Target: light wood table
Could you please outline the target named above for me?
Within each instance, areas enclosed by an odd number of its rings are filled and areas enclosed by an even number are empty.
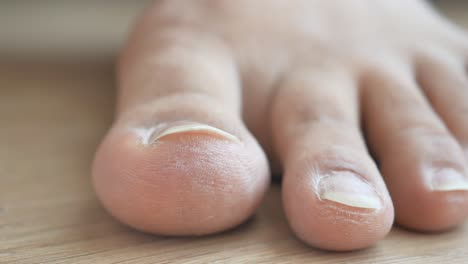
[[[0,263],[30,264],[39,263],[206,263],[218,262],[267,263],[468,263],[468,224],[450,232],[434,235],[414,233],[395,227],[386,239],[369,249],[350,253],[330,253],[311,248],[298,241],[289,230],[281,206],[279,184],[273,185],[265,201],[254,218],[237,229],[217,235],[200,238],[166,238],[140,233],[119,224],[102,209],[93,192],[90,181],[90,166],[95,148],[111,123],[114,97],[113,67],[112,54],[103,57],[87,56],[62,57],[53,59],[18,57],[13,46],[9,47],[10,58],[0,63]],[[99,47],[117,48],[125,30],[109,33],[108,42],[101,41]],[[142,4],[140,3],[125,14],[119,13],[113,17],[116,23],[126,24]],[[468,10],[467,6],[458,7],[446,5],[446,9],[452,14],[458,14],[458,21],[468,22],[463,16]],[[80,50],[68,40],[71,50]],[[49,40],[37,41],[44,44]]]

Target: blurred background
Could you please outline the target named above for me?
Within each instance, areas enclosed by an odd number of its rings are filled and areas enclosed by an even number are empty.
[[[5,59],[12,60],[62,60],[66,59],[87,60],[99,60],[113,58],[122,44],[135,18],[151,1],[147,0],[118,0],[114,1],[96,0],[86,0],[82,1],[70,0],[42,0],[38,1],[12,0],[0,0],[0,56]]]
[[[41,0],[37,1],[13,0],[0,0],[0,55],[4,58],[21,60],[22,59],[57,59],[72,58],[80,60],[87,59],[93,60],[113,57],[121,46],[129,29],[135,18],[151,1],[147,0],[85,0],[81,1],[73,0]],[[462,20],[468,9],[468,1],[460,0],[440,0],[434,2],[442,11],[449,14],[455,20]]]

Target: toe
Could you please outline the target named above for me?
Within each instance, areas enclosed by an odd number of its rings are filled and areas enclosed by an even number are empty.
[[[435,231],[453,227],[461,223],[468,214],[468,183],[466,179],[466,167],[462,150],[457,142],[440,119],[431,108],[409,71],[397,69],[406,69],[401,65],[393,65],[392,71],[374,70],[366,75],[363,82],[364,116],[365,129],[368,135],[369,143],[381,166],[381,171],[391,195],[395,208],[397,222],[406,227],[419,230]]]
[[[352,250],[367,247],[384,237],[393,224],[393,209],[389,196],[382,179],[374,163],[368,153],[359,130],[356,88],[350,76],[337,70],[331,70],[320,72],[315,69],[294,72],[286,79],[278,92],[273,110],[273,132],[276,149],[285,169],[283,183],[283,202],[285,211],[291,227],[298,237],[311,245],[328,250]]]
[[[110,213],[123,222],[138,229],[158,234],[173,235],[197,235],[217,232],[236,226],[250,216],[258,205],[266,189],[268,182],[268,170],[265,157],[257,143],[238,120],[226,114],[219,117],[219,122],[214,115],[207,119],[208,113],[203,113],[199,106],[185,104],[184,119],[175,121],[158,116],[158,104],[133,112],[117,122],[109,133],[97,152],[93,172],[94,185],[98,196]],[[197,104],[209,105],[209,102],[192,97],[183,100],[189,100]],[[147,116],[151,118],[136,125],[135,121]],[[176,106],[182,103],[173,101],[169,104]]]
[[[93,168],[93,180],[97,195],[107,210],[122,222],[140,230],[167,235],[199,235],[221,231],[235,226],[248,218],[259,204],[268,185],[269,175],[266,157],[256,141],[241,122],[239,91],[237,73],[229,52],[221,43],[200,36],[183,36],[191,30],[185,30],[181,33],[171,29],[171,34],[158,33],[152,23],[140,26],[139,30],[149,34],[136,34],[123,56],[120,67],[119,111],[117,120],[97,151]]]
[[[422,56],[418,59],[417,70],[417,75],[418,81],[434,109],[443,120],[450,131],[455,137],[465,151],[468,161],[468,77],[464,61],[456,58],[452,55],[439,52],[435,52]]]

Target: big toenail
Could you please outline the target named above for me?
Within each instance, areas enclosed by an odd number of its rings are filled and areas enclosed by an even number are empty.
[[[355,173],[348,171],[334,171],[328,175],[324,175],[320,180],[318,185],[319,195],[322,200],[326,200],[353,207],[369,209],[380,209],[382,205],[381,201],[376,192],[368,183],[358,177]]]
[[[191,122],[184,122],[178,122],[171,124],[161,124],[155,127],[149,128],[144,128],[136,129],[135,132],[139,135],[141,139],[143,144],[150,144],[154,142],[170,135],[187,133],[210,134],[229,140],[236,142],[240,142],[240,140],[235,136],[229,133],[215,127],[203,124]]]
[[[440,169],[436,169],[431,171],[431,187],[433,191],[458,191],[462,190],[464,191],[468,190],[468,182],[466,178],[462,173],[457,170],[450,168],[444,168]]]

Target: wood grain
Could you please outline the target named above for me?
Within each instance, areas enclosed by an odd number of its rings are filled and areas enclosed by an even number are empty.
[[[200,238],[166,238],[139,233],[119,224],[102,209],[93,192],[90,181],[90,166],[95,148],[111,123],[114,97],[113,66],[112,56],[93,57],[73,57],[54,60],[33,61],[14,56],[0,64],[0,119],[2,124],[0,131],[0,263],[30,264],[35,263],[211,263],[444,263],[468,263],[468,225],[463,226],[450,232],[438,234],[426,234],[414,233],[395,227],[387,238],[370,249],[347,253],[332,253],[313,249],[299,242],[290,232],[281,208],[279,184],[273,185],[264,203],[254,218],[240,227],[218,235]],[[443,7],[451,14],[458,14],[458,21],[467,24],[468,10],[466,4],[462,9],[451,4]],[[112,17],[118,24],[129,20],[142,3],[135,2],[136,6],[127,13]],[[123,29],[107,41],[100,41],[101,45],[118,46],[124,37]]]

